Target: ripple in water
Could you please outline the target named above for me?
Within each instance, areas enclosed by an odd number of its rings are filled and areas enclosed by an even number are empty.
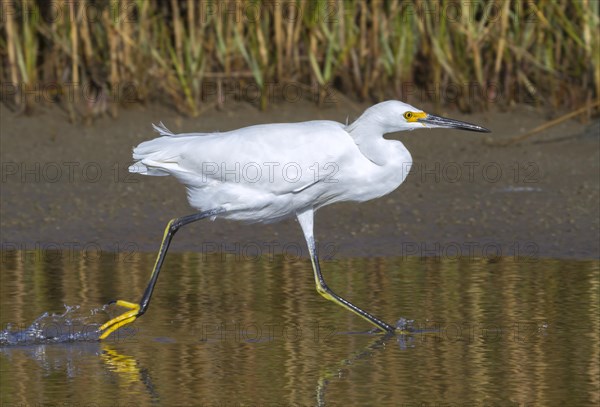
[[[11,324],[7,324],[7,328],[0,332],[0,346],[4,347],[9,346],[17,346],[47,344],[71,342],[92,341],[98,341],[100,334],[98,329],[102,324],[94,321],[98,320],[98,315],[105,315],[106,310],[106,306],[99,308],[92,309],[86,312],[82,311],[79,305],[73,306],[69,306],[65,305],[65,311],[61,314],[46,312],[40,316],[28,327],[22,330],[16,329]]]

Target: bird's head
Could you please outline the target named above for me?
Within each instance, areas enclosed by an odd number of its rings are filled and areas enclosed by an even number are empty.
[[[392,100],[377,104],[366,110],[358,121],[369,122],[383,127],[385,133],[412,130],[426,128],[448,128],[465,130],[479,132],[491,132],[488,129],[477,125],[452,119],[442,117],[430,114],[403,102]]]

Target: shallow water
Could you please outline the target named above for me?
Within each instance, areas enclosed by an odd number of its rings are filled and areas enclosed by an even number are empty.
[[[85,406],[190,405],[213,406],[264,405],[500,405],[505,406],[598,405],[600,364],[599,261],[545,260],[526,258],[475,259],[366,258],[333,260],[322,263],[325,277],[335,291],[390,323],[405,318],[413,320],[414,334],[388,337],[369,334],[370,326],[358,317],[316,295],[309,260],[280,256],[259,259],[233,255],[186,253],[169,253],[148,312],[132,326],[102,342],[92,341],[96,326],[120,311],[113,306],[101,308],[109,299],[137,300],[142,293],[154,261],[154,254],[120,253],[45,251],[8,251],[1,253],[1,319],[4,343],[0,350],[1,405],[70,405]],[[36,322],[38,337],[15,337]],[[19,345],[6,345],[9,337]]]

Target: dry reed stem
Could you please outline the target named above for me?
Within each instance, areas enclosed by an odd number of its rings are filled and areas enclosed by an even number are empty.
[[[589,115],[592,110],[600,106],[600,101],[595,101],[597,102],[586,104],[586,105],[575,110],[543,124],[521,135],[516,136],[506,140],[486,143],[489,145],[505,147],[525,140],[540,132],[580,115],[585,114]]]
[[[94,87],[108,91],[118,100],[120,84],[132,82],[141,101],[166,93],[179,111],[196,114],[207,96],[204,85],[218,86],[221,104],[225,85],[230,79],[242,87],[255,84],[263,91],[267,83],[336,86],[336,90],[370,101],[408,97],[418,88],[433,103],[455,105],[464,110],[474,110],[495,102],[504,107],[534,97],[533,103],[554,107],[579,105],[588,100],[600,97],[600,66],[598,1],[584,0],[576,3],[565,0],[530,2],[493,1],[414,1],[300,0],[291,3],[262,1],[242,2],[236,0],[212,3],[216,8],[208,10],[209,2],[141,0],[132,0],[134,11],[131,16],[109,14],[113,9],[124,4],[111,1],[95,3],[108,5],[101,14],[101,21],[86,21],[85,12],[90,0],[74,2],[58,0],[57,6],[69,12],[66,18],[49,21],[20,18],[22,7],[45,7],[41,0],[24,0],[8,4],[18,9],[16,13],[6,13],[5,25],[7,63],[3,79],[25,86],[33,81],[93,83]],[[484,89],[492,84],[503,96],[493,101],[483,93],[470,94],[472,83]],[[454,86],[460,93],[454,100],[444,99],[442,90]],[[250,6],[261,11],[256,22],[243,13]],[[449,10],[460,10],[457,18],[443,14]],[[261,106],[266,108],[266,95],[261,93]],[[237,72],[253,72],[253,80]],[[112,113],[116,114],[117,103],[111,103]],[[206,83],[219,76],[216,84]],[[125,23],[125,17],[135,18]]]
[[[16,50],[17,38],[15,23],[13,19],[14,14],[14,10],[7,11],[6,16],[6,23],[5,27],[7,36],[7,46],[8,60],[9,64],[8,68],[12,85],[16,87],[20,83],[17,62]],[[20,98],[21,92],[16,91],[14,103],[17,107],[21,107],[22,102]],[[14,5],[10,2],[7,6],[12,8]]]

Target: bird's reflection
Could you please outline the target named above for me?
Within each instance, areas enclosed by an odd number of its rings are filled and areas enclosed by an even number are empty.
[[[415,327],[414,321],[401,318],[396,324],[396,333],[387,333],[383,335],[379,335],[372,331],[365,333],[347,333],[348,335],[355,334],[365,334],[374,335],[374,338],[363,348],[355,352],[331,366],[325,369],[318,379],[315,393],[317,398],[316,403],[319,407],[326,405],[326,395],[328,386],[331,381],[335,379],[342,379],[349,368],[357,362],[371,358],[387,346],[394,343],[402,350],[407,350],[416,346],[418,342],[418,338],[422,335],[439,333],[438,329],[420,329]]]
[[[137,359],[118,350],[116,346],[103,342],[79,342],[43,344],[24,346],[6,346],[0,347],[0,353],[9,360],[19,360],[24,356],[29,359],[35,361],[46,377],[60,375],[64,376],[65,380],[69,381],[77,379],[89,364],[91,360],[100,360],[109,373],[116,376],[119,382],[127,387],[134,386],[138,383],[142,384],[145,392],[153,404],[159,402],[160,398],[155,388],[149,370],[141,365]],[[27,375],[26,371],[20,372],[16,363],[11,371],[14,376]],[[20,398],[24,400],[28,398],[28,394],[22,394]]]
[[[108,370],[117,374],[122,378],[125,383],[130,384],[141,382],[144,386],[153,404],[159,402],[160,398],[152,381],[151,375],[148,369],[140,365],[139,361],[132,356],[121,353],[114,347],[102,341],[102,347],[101,358]]]

